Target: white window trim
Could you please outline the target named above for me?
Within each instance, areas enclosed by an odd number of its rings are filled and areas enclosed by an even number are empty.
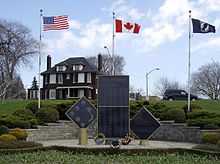
[[[56,99],[56,89],[51,89],[49,90],[49,99]],[[54,93],[52,94],[53,91]],[[54,94],[54,95],[53,94]]]
[[[85,73],[78,73],[78,83],[85,83]],[[81,74],[82,76],[80,76]],[[82,77],[80,78],[80,77]],[[82,78],[82,79],[81,79]]]
[[[63,74],[59,74],[57,75],[58,77],[57,76],[58,84],[63,84]]]
[[[49,83],[50,84],[56,84],[56,78],[56,74],[50,74],[50,75],[49,79],[50,77]],[[55,79],[53,78],[53,82],[51,77],[54,77],[55,77]]]
[[[78,89],[78,95],[76,95],[80,98],[84,96],[85,96],[85,90],[83,89]],[[83,93],[81,96],[80,93]],[[83,92],[80,92],[81,91]]]
[[[91,73],[87,73],[87,83],[91,83],[92,81],[91,80]],[[90,78],[88,78],[89,76]]]
[[[73,67],[73,71],[79,71],[83,70],[83,65],[81,64],[77,64],[73,65],[72,69]]]
[[[70,73],[66,74],[66,79],[68,79],[69,81],[70,77],[70,74],[68,74]]]
[[[77,83],[76,78],[76,74],[73,74],[73,78],[72,81],[73,83]]]
[[[66,70],[66,66],[62,65],[63,66],[60,65],[58,66],[56,66],[56,70],[57,72],[61,72]]]

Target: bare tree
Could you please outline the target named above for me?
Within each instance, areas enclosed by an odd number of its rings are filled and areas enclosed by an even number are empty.
[[[25,65],[25,66],[30,64],[31,62],[30,61],[34,55],[38,53],[39,44],[38,43],[32,36],[28,28],[18,23],[14,22],[8,22],[4,20],[0,20],[0,99],[4,100],[6,98],[23,98],[24,96],[24,87],[22,81],[20,77],[17,73],[20,66]]]
[[[111,75],[112,74],[113,66],[114,65],[115,74],[118,75],[119,75],[123,74],[123,70],[125,65],[125,62],[124,57],[118,55],[114,55],[113,59],[108,55],[103,54],[102,57],[102,72],[103,72],[108,75]],[[92,64],[97,66],[98,63],[97,58],[96,56],[90,56],[92,57],[88,57],[87,60]]]
[[[2,66],[3,71],[7,77],[12,81],[15,74],[16,69],[23,64],[27,64],[30,63],[30,60],[32,56],[38,52],[38,43],[32,36],[28,28],[18,23],[13,22],[9,22],[2,20],[0,20],[0,62]]]
[[[177,81],[172,81],[167,78],[167,77],[163,77],[159,79],[156,83],[155,95],[156,94],[162,96],[164,94],[165,90],[170,89],[182,89],[182,88],[179,82]]]
[[[200,67],[197,72],[193,73],[192,76],[192,90],[200,94],[207,96],[212,99],[219,99],[220,97],[220,63],[218,62],[213,61],[213,62],[206,64]]]

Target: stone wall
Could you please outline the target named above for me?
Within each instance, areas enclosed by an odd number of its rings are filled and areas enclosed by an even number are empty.
[[[202,131],[197,127],[187,127],[186,124],[178,124],[171,121],[162,121],[160,126],[153,134],[150,139],[153,140],[170,141],[183,142],[187,142],[200,143],[201,141],[201,135]],[[60,121],[57,123],[49,123],[48,126],[38,126],[38,129],[29,129],[28,132],[28,140],[31,141],[42,141],[49,140],[70,139],[77,139],[79,134],[79,127],[74,123],[70,121]],[[97,130],[96,132],[96,127],[97,121],[94,121],[88,128],[88,134],[89,138],[93,138],[96,136]]]
[[[29,129],[27,130],[28,134],[28,136],[27,140],[30,141],[36,141],[55,140],[70,139],[74,139],[78,138],[79,134],[79,128],[77,124],[73,122],[69,121],[60,121],[56,123],[48,123],[48,125],[46,126],[38,126],[37,129]],[[94,138],[96,134],[96,121],[94,121],[88,128],[88,137],[90,138]]]
[[[202,132],[201,132],[199,127],[189,127],[185,125],[187,124],[181,124],[175,123],[171,121],[160,121],[161,125],[153,134],[150,139],[155,140],[171,141],[184,142],[201,143],[201,136]]]

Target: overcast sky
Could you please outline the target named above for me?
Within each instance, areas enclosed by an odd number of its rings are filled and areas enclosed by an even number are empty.
[[[93,56],[99,53],[106,53],[106,50],[102,47],[107,46],[111,49],[112,31],[112,11],[116,11],[116,17],[128,21],[137,23],[141,25],[141,29],[139,34],[116,34],[116,44],[115,53],[124,56],[126,64],[124,73],[130,75],[130,84],[137,88],[143,88],[145,91],[145,73],[156,67],[160,67],[160,71],[156,71],[151,74],[149,78],[150,82],[150,94],[154,92],[156,82],[162,77],[168,77],[169,79],[179,81],[182,85],[186,85],[187,79],[188,39],[188,10],[192,9],[192,17],[200,19],[216,26],[217,34],[194,34],[192,40],[192,72],[196,71],[200,66],[213,60],[220,61],[220,37],[219,33],[220,21],[220,0],[156,0],[152,1],[142,0],[104,0],[100,1],[96,0],[79,0],[81,1],[67,0],[58,1],[52,0],[9,0],[5,1],[1,1],[0,10],[1,18],[10,21],[16,21],[25,25],[31,30],[34,37],[39,40],[39,30],[40,26],[39,11],[42,7],[45,16],[68,15],[70,19],[70,29],[63,31],[52,31],[43,33],[43,41],[46,45],[42,60],[43,65],[41,70],[45,70],[46,56],[49,53],[52,57],[52,65],[70,57],[83,56]],[[23,66],[19,71],[24,83],[25,87],[30,86],[33,76],[37,76],[38,70],[37,58],[34,59],[32,67]]]

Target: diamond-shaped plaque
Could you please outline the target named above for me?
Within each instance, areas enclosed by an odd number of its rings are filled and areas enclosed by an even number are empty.
[[[156,129],[160,127],[160,123],[159,122],[146,108],[142,107],[132,119],[130,122],[130,127],[131,129],[139,139],[146,139],[150,137]]]
[[[77,103],[70,107],[66,113],[65,113],[68,118],[73,121],[81,128],[86,128],[92,121],[96,119],[96,108],[84,97],[82,97]]]

